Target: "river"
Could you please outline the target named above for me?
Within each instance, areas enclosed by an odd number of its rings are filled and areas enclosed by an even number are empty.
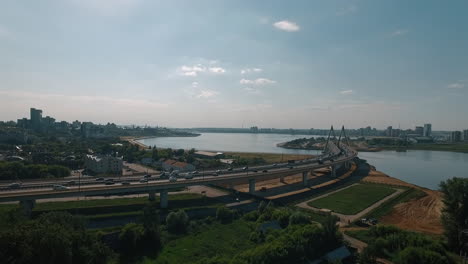
[[[378,152],[363,152],[359,153],[359,157],[367,160],[379,170],[391,176],[413,184],[432,189],[437,189],[440,181],[453,177],[467,177],[468,159],[468,153],[461,153],[437,151],[409,150],[406,152],[386,151]],[[140,142],[149,146],[156,146],[161,148],[186,149],[194,148],[198,150],[228,151],[243,152],[289,153],[296,154],[309,154],[318,155],[319,151],[287,149],[276,147],[277,143],[284,142],[299,138],[308,137],[312,135],[263,134],[233,133],[204,133],[197,137],[165,137],[141,139]]]

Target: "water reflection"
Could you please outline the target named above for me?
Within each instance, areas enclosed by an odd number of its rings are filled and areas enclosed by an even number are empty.
[[[467,169],[468,167],[468,153],[460,153],[436,151],[425,151],[409,150],[406,152],[386,151],[380,152],[363,152],[359,153],[359,157],[367,160],[378,169],[389,175],[420,186],[433,189],[437,189],[441,180],[453,177],[468,177]],[[141,140],[142,143],[153,146],[154,145],[165,148],[170,147],[174,149],[180,148],[187,149],[193,148],[201,150],[252,152],[282,153],[303,154],[319,154],[319,151],[283,149],[276,146],[277,143],[284,142],[299,138],[312,137],[308,135],[257,134],[205,133],[198,137],[174,137],[154,138]]]

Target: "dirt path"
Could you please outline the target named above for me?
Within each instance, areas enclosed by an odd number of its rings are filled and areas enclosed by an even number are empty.
[[[332,214],[338,216],[340,219],[340,226],[346,226],[350,223],[360,218],[379,206],[386,201],[395,197],[404,191],[403,189],[395,189],[396,191],[390,195],[389,195],[375,203],[363,210],[356,214],[352,215],[345,215],[340,213],[332,212]],[[316,211],[320,211],[320,209],[313,207],[309,206],[308,203],[312,201],[326,197],[332,194],[343,190],[359,184],[360,183],[356,183],[351,185],[326,194],[307,201],[301,203],[296,206],[303,208]]]

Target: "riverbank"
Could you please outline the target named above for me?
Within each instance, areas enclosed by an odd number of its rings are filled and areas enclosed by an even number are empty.
[[[401,146],[383,145],[376,147],[371,147],[365,146],[364,142],[352,142],[351,145],[356,151],[361,152],[369,152],[392,151],[397,151],[404,152],[408,150],[419,150],[438,151],[442,151],[464,153],[468,153],[468,143],[463,142],[459,143],[447,143],[417,144],[406,146]],[[301,144],[299,145],[288,142],[277,143],[277,147],[286,149],[305,150],[323,150],[323,144]]]

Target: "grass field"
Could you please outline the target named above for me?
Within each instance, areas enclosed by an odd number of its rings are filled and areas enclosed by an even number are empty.
[[[142,197],[134,198],[126,198],[104,199],[85,200],[73,201],[61,202],[57,202],[37,203],[34,209],[36,211],[65,210],[72,209],[77,209],[95,207],[114,206],[137,205],[144,205],[148,203],[148,199],[147,195]],[[169,195],[169,201],[174,200],[183,200],[200,199],[204,197],[200,194],[184,193],[182,194],[177,194]],[[159,200],[159,196],[156,197],[156,202],[160,201]]]
[[[351,215],[355,214],[361,211],[387,196],[395,192],[396,190],[388,186],[373,184],[359,184],[337,192],[325,197],[309,202],[307,205],[318,208],[326,208],[342,214]]]
[[[267,153],[259,153],[239,152],[226,152],[225,154],[229,156],[244,158],[250,159],[255,158],[262,158],[268,163],[275,163],[283,161],[292,160],[300,160],[313,157],[311,156],[313,155],[290,154]]]
[[[147,258],[141,262],[146,264],[153,263],[192,263],[196,260],[200,260],[204,258],[210,258],[216,256],[222,256],[228,258],[232,258],[237,254],[254,246],[254,244],[249,240],[249,236],[252,230],[249,224],[241,219],[225,225],[219,223],[215,223],[209,226],[207,230],[170,241],[163,249],[157,259],[151,259]]]
[[[148,196],[143,196],[145,197],[131,198],[100,199],[92,200],[88,198],[87,200],[83,200],[60,202],[55,202],[37,203],[33,211],[46,211],[63,210],[78,209],[98,207],[118,206],[139,205],[143,206],[148,203]],[[186,193],[181,194],[173,194],[169,195],[169,201],[184,200],[190,200],[205,199],[201,194]],[[18,204],[2,204],[0,207],[0,213],[18,207]],[[160,201],[158,195],[156,198],[156,202]]]

